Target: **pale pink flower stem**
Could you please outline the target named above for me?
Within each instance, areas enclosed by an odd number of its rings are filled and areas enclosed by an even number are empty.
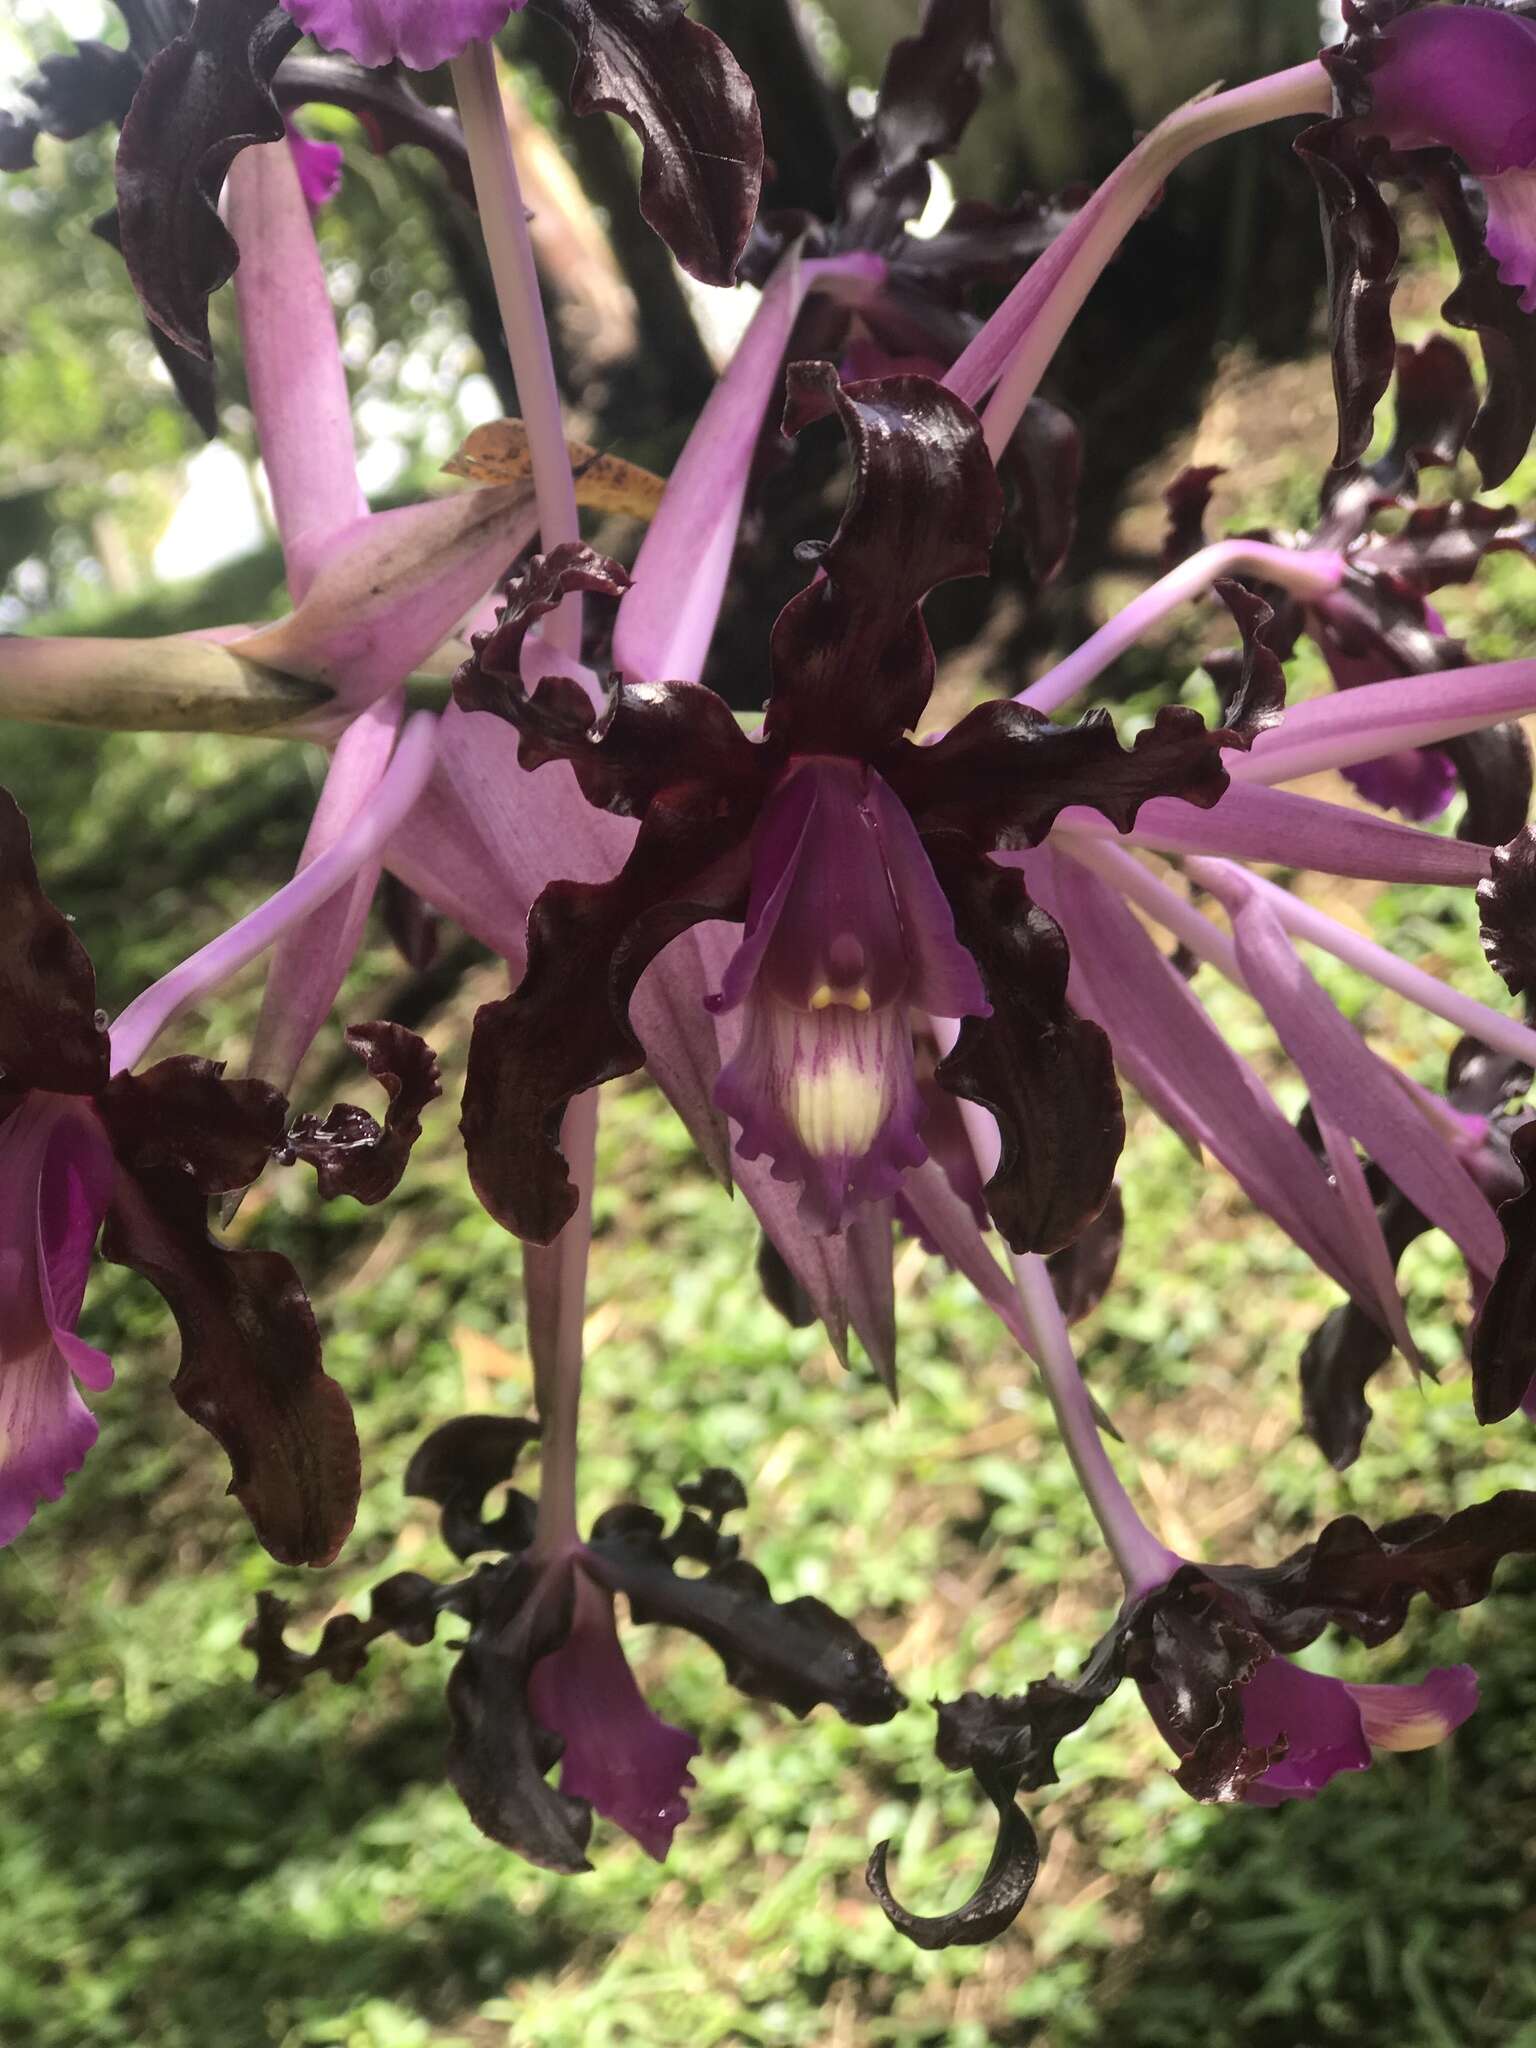
[[[996,386],[981,418],[994,460],[1007,444],[1069,324],[1125,236],[1153,200],[1163,181],[1180,162],[1202,145],[1276,119],[1330,111],[1332,90],[1321,64],[1314,61],[1232,90],[1189,102],[1160,122],[1106,179],[1022,279],[949,371],[943,382],[974,407]]]
[[[1261,876],[1223,862],[1196,855],[1185,862],[1190,877],[1226,899],[1238,884],[1261,895],[1290,934],[1320,946],[1350,967],[1484,1043],[1536,1067],[1536,1030],[1444,984],[1438,979]]]
[[[450,64],[485,240],[529,446],[543,551],[579,539],[577,505],[546,321],[516,166],[503,110],[494,53],[489,43],[475,42]],[[582,604],[573,595],[544,624],[543,633],[561,651],[580,656]]]
[[[1182,1561],[1158,1541],[1142,1520],[1106,1450],[1072,1346],[1070,1335],[1043,1258],[1033,1255],[1010,1257],[1022,1311],[1033,1338],[1032,1349],[1074,1470],[1131,1598],[1165,1584]]]
[[[578,1197],[577,1210],[551,1245],[524,1247],[530,1345],[533,1357],[536,1405],[541,1423],[540,1480],[534,1554],[544,1558],[566,1552],[579,1541],[576,1494],[578,1420],[582,1378],[587,1268],[592,1234],[592,1207],[600,1091],[594,1088],[572,1099],[563,1121],[561,1143]]]
[[[1222,578],[1255,575],[1284,588],[1305,603],[1338,589],[1346,569],[1344,558],[1337,553],[1289,550],[1254,541],[1231,538],[1211,545],[1190,556],[1131,602],[1064,659],[1016,697],[1016,702],[1043,712],[1053,711],[1102,674],[1112,663],[1183,604],[1203,595]]]
[[[1010,1255],[1028,1351],[1036,1363],[1072,1465],[1099,1528],[1132,1597],[1165,1583],[1182,1561],[1160,1543],[1143,1522],[1105,1448],[1094,1407],[1080,1373],[1069,1332],[1044,1261],[1035,1255]],[[974,1102],[959,1100],[962,1118],[984,1180],[994,1172],[998,1154],[997,1127],[989,1112]],[[942,1052],[952,1050],[959,1031],[956,1020],[933,1018],[932,1024]]]
[[[181,1008],[211,992],[272,945],[284,931],[324,903],[379,854],[424,790],[434,765],[437,721],[431,713],[419,713],[407,722],[389,766],[371,798],[335,842],[262,905],[152,985],[123,1011],[111,1030],[113,1072],[136,1066],[160,1031]]]

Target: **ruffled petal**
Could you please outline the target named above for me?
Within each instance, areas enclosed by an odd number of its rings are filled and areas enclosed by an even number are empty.
[[[344,52],[367,67],[382,67],[398,60],[416,71],[428,71],[462,53],[472,42],[489,40],[504,26],[511,12],[520,10],[527,0],[282,0],[292,18],[325,49]]]
[[[60,1498],[66,1478],[78,1469],[97,1436],[97,1425],[74,1386],[76,1376],[95,1390],[111,1384],[111,1361],[74,1335],[93,1247],[112,1189],[115,1168],[106,1138],[91,1109],[68,1097],[37,1094],[24,1099],[0,1128],[0,1544],[6,1544],[26,1527],[40,1501]]]
[[[664,1860],[676,1829],[689,1813],[684,1788],[695,1784],[687,1766],[700,1747],[696,1739],[662,1720],[647,1707],[627,1662],[615,1628],[612,1597],[577,1572],[572,1629],[563,1644],[534,1664],[528,1680],[528,1699],[537,1722],[564,1739],[560,1789],[565,1796],[582,1800],[631,1835],[656,1861]]]
[[[1536,313],[1536,170],[1520,169],[1482,177],[1481,183],[1487,203],[1486,246],[1496,265],[1500,281],[1520,291],[1520,308],[1527,313]]]
[[[1371,106],[1361,125],[1367,132],[1385,135],[1398,150],[1440,145],[1452,148],[1478,177],[1536,165],[1536,24],[1482,6],[1428,6],[1394,23],[1371,48],[1380,55],[1367,74]]]

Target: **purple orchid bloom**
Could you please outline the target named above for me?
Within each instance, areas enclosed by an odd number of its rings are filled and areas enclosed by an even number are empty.
[[[182,1363],[171,1388],[182,1408],[220,1441],[233,1465],[232,1487],[271,1553],[288,1563],[327,1563],[350,1529],[359,1485],[358,1446],[345,1395],[323,1372],[315,1323],[294,1269],[277,1253],[228,1249],[206,1234],[207,1198],[247,1186],[274,1156],[313,1162],[323,1192],[380,1201],[401,1178],[423,1107],[438,1092],[435,1059],[415,1035],[390,1025],[361,1026],[352,1041],[392,1099],[384,1128],[350,1105],[288,1125],[286,1100],[260,1081],[225,1081],[219,1064],[182,1055],[130,1072],[176,1010],[222,983],[314,904],[346,884],[420,794],[432,761],[430,721],[410,734],[370,813],[294,884],[147,990],[108,1031],[86,950],[40,888],[22,813],[0,790],[0,1408],[0,1544],[12,1540],[80,1465],[98,1433],[74,1381],[100,1392],[112,1382],[111,1361],[76,1335],[93,1249],[105,1223],[103,1255],[146,1276],[166,1299],[183,1334]]]
[[[895,378],[841,388],[828,364],[791,369],[791,426],[837,410],[855,457],[855,487],[836,537],[814,552],[819,578],[780,615],[772,642],[773,688],[761,737],[749,740],[714,693],[690,682],[619,681],[601,719],[567,678],[546,678],[530,695],[520,680],[526,631],[572,588],[624,593],[629,577],[583,548],[536,560],[455,685],[461,707],[497,713],[519,729],[524,767],[568,760],[589,803],[641,821],[626,867],[602,887],[560,883],[545,891],[531,914],[527,973],[515,994],[477,1017],[463,1124],[472,1175],[486,1205],[521,1236],[548,1242],[574,1206],[557,1150],[560,1120],[571,1097],[639,1064],[641,1052],[625,1016],[630,993],[659,950],[703,918],[745,920],[744,936],[710,1005],[719,1017],[743,1010],[744,1029],[715,1096],[741,1127],[740,1157],[770,1156],[774,1178],[799,1185],[802,1220],[835,1232],[859,1204],[883,1199],[925,1158],[908,1010],[967,1020],[937,1076],[941,1085],[989,1105],[1005,1136],[987,1191],[993,1217],[1015,1247],[1051,1251],[1070,1241],[1104,1204],[1124,1128],[1102,1041],[1064,1002],[1065,957],[1057,928],[989,851],[1042,840],[1067,805],[1090,805],[1122,831],[1154,796],[1212,806],[1228,783],[1219,750],[1244,747],[1278,715],[1277,666],[1259,663],[1218,730],[1176,708],[1127,752],[1100,716],[1063,729],[1011,704],[984,705],[933,745],[905,738],[928,702],[934,661],[918,607],[936,581],[983,570],[1001,505],[978,426],[965,407],[925,379]],[[597,981],[613,991],[608,1012],[582,1007],[578,990]]]
[[[1441,310],[1451,324],[1478,332],[1489,380],[1466,438],[1489,488],[1504,480],[1520,459],[1536,424],[1536,129],[1530,111],[1536,91],[1536,27],[1507,9],[1479,3],[1414,8],[1412,0],[1346,0],[1344,41],[1321,57],[1333,86],[1332,118],[1306,131],[1295,146],[1318,182],[1328,239],[1339,439],[1335,465],[1352,468],[1369,445],[1373,410],[1392,374],[1393,340],[1390,308],[1399,249],[1396,226],[1378,185],[1387,176],[1416,180],[1442,217],[1461,271],[1461,283]],[[1463,186],[1462,167],[1477,181],[1486,209],[1481,222]]]
[[[312,36],[324,49],[346,53],[368,68],[399,62],[425,72],[462,55],[473,43],[490,41],[528,0],[282,0],[301,32]]]
[[[939,1706],[937,1752],[947,1768],[971,1770],[1000,1815],[996,1852],[972,1898],[945,1915],[915,1915],[895,1900],[886,1877],[888,1843],[871,1856],[867,1881],[893,1924],[925,1948],[991,1940],[1012,1921],[1029,1895],[1040,1862],[1034,1831],[1014,1802],[1018,1793],[1055,1782],[1057,1745],[1084,1724],[1128,1676],[1135,1680],[1157,1726],[1181,1761],[1173,1776],[1197,1800],[1268,1805],[1314,1796],[1340,1772],[1367,1768],[1379,1753],[1427,1748],[1447,1739],[1477,1707],[1477,1675],[1466,1665],[1436,1669],[1414,1684],[1359,1684],[1308,1671],[1289,1660],[1333,1625],[1375,1647],[1400,1631],[1416,1592],[1446,1610],[1483,1599],[1503,1558],[1536,1549],[1536,1493],[1509,1492],[1447,1518],[1418,1514],[1374,1532],[1355,1516],[1342,1517],[1281,1563],[1267,1567],[1194,1565],[1167,1549],[1143,1522],[1109,1459],[1044,1262],[1026,1256],[1013,1262],[1032,1347],[1077,1474],[1127,1589],[1121,1610],[1074,1680],[1042,1678],[1015,1697],[970,1693]]]
[[[334,199],[340,188],[344,167],[344,152],[338,144],[316,141],[306,136],[290,123],[286,138],[293,155],[303,196],[312,214]]]
[[[662,1720],[645,1704],[614,1627],[614,1595],[624,1593],[634,1619],[682,1627],[718,1652],[730,1683],[751,1697],[775,1701],[800,1717],[824,1703],[858,1726],[888,1721],[903,1703],[873,1646],[821,1600],[805,1596],[779,1604],[721,1523],[747,1503],[740,1481],[717,1467],[678,1489],[685,1511],[669,1534],[658,1515],[637,1506],[614,1507],[598,1518],[585,1542],[576,1537],[568,1438],[547,1442],[539,1503],[510,1488],[495,1519],[485,1519],[485,1495],[511,1476],[519,1452],[540,1433],[537,1423],[475,1415],[442,1426],[419,1447],[406,1474],[406,1490],[439,1504],[445,1542],[461,1560],[490,1550],[503,1555],[468,1579],[441,1585],[418,1573],[403,1573],[374,1589],[367,1622],[346,1614],[329,1620],[313,1653],[299,1654],[284,1641],[287,1604],[263,1594],[247,1642],[257,1656],[257,1686],[272,1696],[288,1693],[316,1670],[347,1681],[361,1672],[369,1643],[386,1633],[424,1645],[445,1611],[472,1624],[447,1690],[453,1726],[448,1772],[475,1823],[491,1838],[554,1871],[584,1871],[594,1812],[614,1822],[660,1862],[685,1816],[698,1740]],[[685,1575],[676,1569],[683,1558],[704,1569]],[[560,1761],[558,1788],[546,1775]]]
[[[1380,11],[1381,30],[1368,58],[1369,111],[1357,118],[1364,133],[1383,136],[1398,152],[1445,146],[1453,151],[1480,185],[1487,206],[1485,241],[1502,281],[1519,292],[1522,311],[1536,314],[1536,24],[1500,7],[1439,4],[1408,12]]]

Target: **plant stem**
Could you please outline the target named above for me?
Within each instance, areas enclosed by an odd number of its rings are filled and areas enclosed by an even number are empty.
[[[494,52],[489,43],[476,42],[451,65],[485,240],[529,443],[543,551],[580,538],[577,509],[551,349],[516,166],[502,108]],[[571,596],[544,624],[545,635],[565,652],[579,656],[581,641],[580,597]]]
[[[592,1089],[572,1099],[562,1125],[562,1148],[579,1197],[576,1212],[550,1246],[525,1246],[525,1269],[530,1348],[533,1356],[536,1405],[542,1427],[540,1445],[541,1479],[533,1554],[546,1557],[568,1549],[579,1541],[576,1498],[576,1475],[587,1270],[592,1231],[592,1204],[600,1091]]]
[[[1306,602],[1338,589],[1347,565],[1339,553],[1290,549],[1234,538],[1205,547],[1163,576],[1014,700],[1042,712],[1052,711],[1083,689],[1150,630],[1181,605],[1207,592],[1217,581],[1230,576],[1260,575]]]
[[[1172,113],[1145,137],[1107,178],[1023,278],[945,376],[944,383],[973,406],[997,386],[981,417],[994,460],[1007,444],[1060,341],[1093,284],[1172,169],[1201,145],[1275,119],[1330,111],[1332,88],[1320,63],[1313,61],[1235,89],[1189,102]]]
[[[407,723],[389,766],[372,797],[334,844],[262,905],[156,982],[122,1012],[112,1029],[112,1071],[132,1069],[178,1009],[212,991],[273,944],[285,930],[328,900],[379,852],[423,791],[435,760],[436,720],[429,714],[418,714]]]

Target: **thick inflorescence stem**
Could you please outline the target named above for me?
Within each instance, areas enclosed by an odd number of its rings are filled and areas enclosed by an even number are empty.
[[[1249,753],[1230,758],[1227,765],[1235,781],[1277,784],[1329,770],[1347,768],[1413,747],[1428,747],[1497,722],[1536,711],[1536,660],[1525,658],[1358,685],[1328,697],[1308,700],[1288,709],[1280,726],[1259,735]]]
[[[493,49],[488,43],[474,42],[451,66],[485,240],[529,446],[544,552],[579,538],[576,501],[550,345],[523,200],[501,100]],[[565,653],[580,655],[581,601],[572,595],[544,625],[544,635]]]
[[[576,1496],[577,1436],[582,1375],[587,1266],[592,1232],[592,1207],[600,1091],[594,1089],[573,1098],[562,1124],[562,1147],[578,1197],[576,1212],[550,1246],[525,1245],[528,1320],[535,1381],[535,1401],[541,1425],[539,1493],[535,1549],[544,1558],[569,1550],[579,1541]]]
[[[1236,538],[1214,543],[1190,556],[1122,609],[1064,659],[1016,697],[1016,701],[1042,712],[1053,711],[1101,675],[1113,662],[1183,604],[1207,593],[1215,583],[1226,577],[1260,576],[1307,602],[1337,590],[1345,573],[1345,558],[1334,552],[1309,553]]]
[[[423,712],[408,721],[389,766],[369,800],[337,840],[266,902],[155,983],[124,1010],[112,1030],[112,1070],[131,1069],[178,1010],[212,991],[273,944],[286,929],[318,908],[351,880],[359,869],[376,858],[427,785],[435,757],[436,719]]]
[[[1146,1527],[1115,1470],[1103,1443],[1091,1400],[1078,1367],[1067,1326],[1044,1261],[1036,1255],[1011,1256],[1022,1309],[1032,1335],[1032,1347],[1073,1468],[1132,1599],[1165,1583],[1181,1563]]]
[[[988,445],[995,459],[1004,450],[1067,328],[1093,284],[1169,173],[1201,145],[1280,118],[1328,113],[1332,103],[1332,87],[1321,64],[1314,61],[1227,92],[1216,93],[1176,109],[1133,149],[1026,274],[945,376],[944,383],[974,407],[996,386],[981,416]]]

